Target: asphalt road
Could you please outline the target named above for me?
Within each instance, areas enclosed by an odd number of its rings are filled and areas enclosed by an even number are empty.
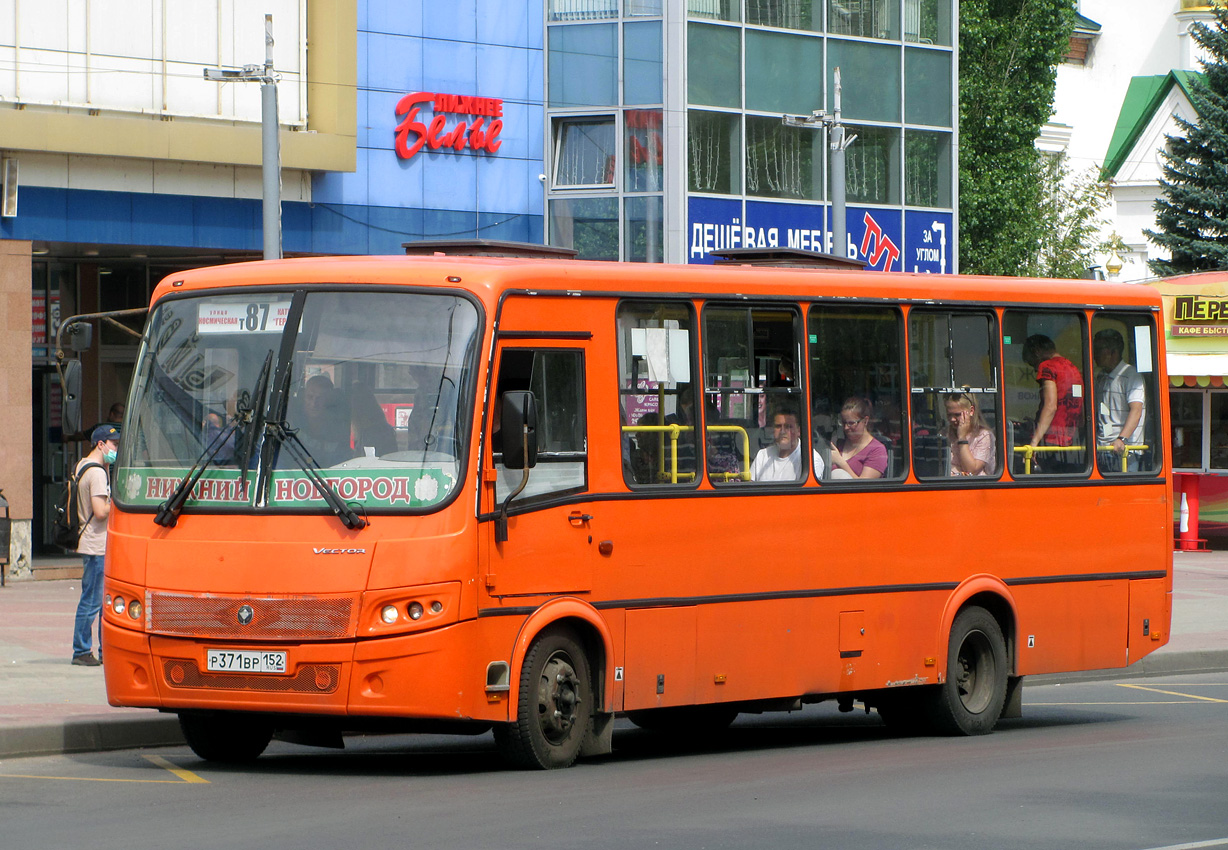
[[[1228,673],[1028,687],[1022,719],[1004,721],[992,736],[966,739],[901,738],[890,735],[874,715],[840,713],[827,704],[790,715],[743,716],[721,739],[695,746],[671,742],[619,722],[614,755],[564,771],[528,773],[504,769],[489,737],[393,737],[350,739],[343,753],[276,743],[256,764],[239,769],[203,763],[184,747],[0,761],[0,846],[16,848],[263,848],[395,847],[400,848],[776,848],[1097,848],[1131,850],[1228,847]]]

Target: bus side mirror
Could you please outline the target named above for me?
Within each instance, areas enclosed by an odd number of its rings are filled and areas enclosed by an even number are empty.
[[[61,424],[63,435],[76,434],[81,430],[81,361],[73,359],[65,362],[63,369],[63,394]]]
[[[85,322],[75,322],[64,328],[64,333],[67,337],[69,346],[72,351],[79,354],[89,350],[92,344],[92,326]]]
[[[532,392],[524,391],[512,391],[503,393],[501,401],[501,429],[503,465],[509,469],[530,469],[536,466],[537,459],[537,446],[536,431],[537,409],[536,400]]]

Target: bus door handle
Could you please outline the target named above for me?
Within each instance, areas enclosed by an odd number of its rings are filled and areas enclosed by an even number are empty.
[[[575,527],[579,527],[593,519],[593,516],[588,514],[579,512],[572,512],[568,517],[568,521]]]

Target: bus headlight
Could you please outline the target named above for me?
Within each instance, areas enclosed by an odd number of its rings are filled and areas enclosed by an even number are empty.
[[[140,601],[133,599],[128,606],[128,614],[131,619],[136,620],[140,619],[143,611],[143,607]]]
[[[407,608],[407,612],[410,619],[416,621],[422,617],[424,613],[424,609],[421,603],[416,601],[409,604]]]
[[[399,614],[398,609],[393,605],[385,605],[381,611],[381,618],[385,624],[393,624],[397,621]]]
[[[116,595],[112,604],[112,610],[117,614],[123,614],[127,605],[123,597]]]

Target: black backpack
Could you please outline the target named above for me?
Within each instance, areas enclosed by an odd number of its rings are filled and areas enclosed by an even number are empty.
[[[53,528],[53,541],[55,545],[73,551],[77,549],[83,531],[79,515],[79,499],[78,486],[81,476],[92,467],[106,469],[103,465],[96,462],[85,463],[75,474],[69,476],[66,480],[64,490],[57,499],[54,507]]]

